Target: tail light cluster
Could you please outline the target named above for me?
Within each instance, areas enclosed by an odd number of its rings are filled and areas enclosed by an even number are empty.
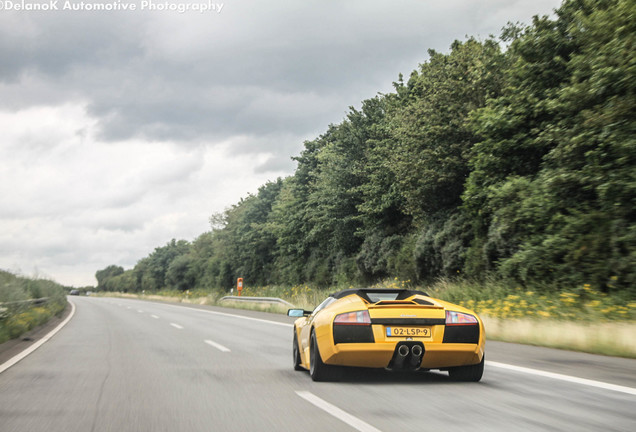
[[[447,326],[452,325],[475,325],[479,323],[476,317],[472,315],[464,313],[446,310],[446,318],[445,323]]]
[[[359,311],[344,313],[337,315],[334,320],[334,325],[370,325],[371,323],[369,313],[366,309],[362,311]]]
[[[333,324],[333,336],[335,344],[348,343],[374,343],[375,341],[369,313],[367,310],[339,314],[335,318]]]

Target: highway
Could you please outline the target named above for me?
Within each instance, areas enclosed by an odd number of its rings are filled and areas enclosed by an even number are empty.
[[[636,361],[487,341],[485,377],[478,383],[456,383],[440,372],[396,373],[385,371],[353,371],[340,383],[313,383],[307,373],[292,370],[291,342],[293,318],[259,312],[188,305],[177,305],[120,298],[72,297],[76,312],[67,324],[45,344],[0,374],[0,432],[111,431],[366,431],[632,431],[636,430]]]

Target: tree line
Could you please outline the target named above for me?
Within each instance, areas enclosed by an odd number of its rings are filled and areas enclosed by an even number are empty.
[[[305,142],[293,176],[269,182],[228,209],[210,218],[211,229],[191,242],[174,240],[155,250],[129,270],[113,265],[97,272],[99,287],[106,290],[229,289],[240,276],[250,285],[295,284],[308,283],[316,286],[368,284],[386,277],[398,277],[418,285],[442,277],[483,279],[487,274],[526,286],[542,285],[559,289],[588,284],[605,291],[636,291],[636,49],[636,3],[630,0],[565,0],[554,17],[534,17],[530,25],[509,24],[498,38],[455,40],[447,54],[429,50],[429,58],[406,78],[400,75],[391,92],[362,101],[360,108],[351,107],[341,123],[329,125],[323,135]]]

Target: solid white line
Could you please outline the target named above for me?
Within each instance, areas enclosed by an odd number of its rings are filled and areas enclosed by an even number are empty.
[[[223,352],[230,352],[232,351],[228,348],[220,344],[210,340],[205,340],[204,342],[209,345],[214,347]]]
[[[256,318],[220,312],[212,311],[201,309],[193,308],[185,306],[173,306],[173,307],[192,310],[195,311],[202,312],[215,315],[225,316],[237,318],[259,322],[288,327],[293,327],[293,324],[285,323]]]
[[[160,318],[156,315],[152,314],[151,317],[155,319],[159,319]]]
[[[495,367],[533,375],[545,377],[553,379],[585,385],[598,388],[620,392],[633,395],[636,395],[636,388],[627,387],[598,381],[581,378],[550,372],[528,368],[490,361],[486,361],[486,365],[490,367]]]
[[[214,315],[224,316],[236,318],[253,321],[265,323],[275,325],[293,328],[293,324],[274,321],[233,314],[202,309],[194,308],[186,306],[177,306],[166,303],[163,305],[167,306],[180,309],[187,309],[193,311],[201,312]],[[142,299],[137,301],[143,301]]]
[[[45,336],[41,339],[20,353],[8,360],[0,366],[0,373],[11,367],[30,354],[50,339],[68,323],[74,315],[75,311],[75,304],[69,300],[69,302],[71,305],[71,311],[68,317],[55,328]]]
[[[296,394],[329,414],[335,417],[361,432],[381,432],[376,428],[333,405],[316,396],[310,392],[306,391],[296,391]]]
[[[182,329],[184,328],[180,325],[175,323],[170,323],[170,325],[178,329]]]

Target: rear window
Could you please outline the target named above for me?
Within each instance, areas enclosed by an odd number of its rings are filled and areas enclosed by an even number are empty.
[[[391,301],[396,300],[400,292],[378,293],[366,292],[367,296],[371,301],[372,303],[376,303],[380,301]]]

